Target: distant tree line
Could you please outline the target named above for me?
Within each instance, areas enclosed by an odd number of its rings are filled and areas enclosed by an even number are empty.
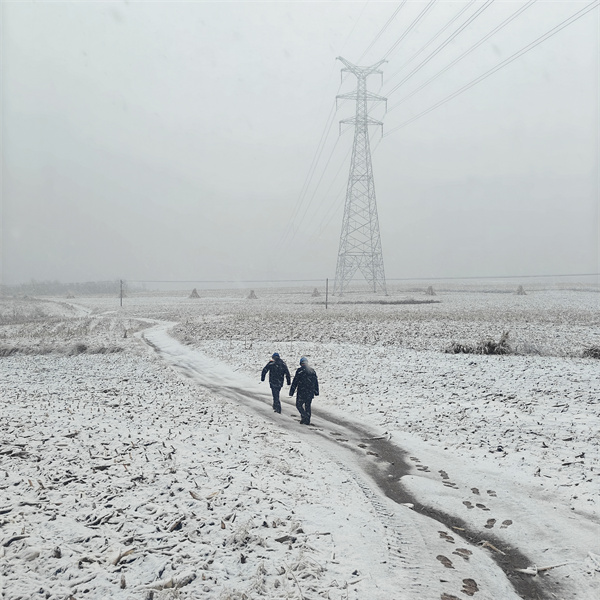
[[[70,283],[63,283],[59,281],[41,281],[31,280],[30,282],[13,285],[6,285],[0,286],[0,289],[3,295],[22,296],[66,296],[89,295],[119,295],[120,289],[120,284],[119,280]]]

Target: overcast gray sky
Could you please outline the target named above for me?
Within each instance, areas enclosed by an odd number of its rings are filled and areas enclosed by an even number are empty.
[[[4,283],[58,278],[64,282],[115,279],[321,278],[334,277],[352,132],[338,136],[337,121],[352,114],[351,102],[339,108],[307,194],[299,196],[340,82],[338,54],[356,62],[400,3],[368,2],[47,2],[2,3],[2,266]],[[597,9],[452,101],[381,140],[373,155],[384,258],[388,277],[455,276],[598,272],[599,268],[598,81],[599,18]],[[538,1],[469,56],[383,117],[383,106],[373,111],[389,131],[464,85],[590,3]],[[388,57],[381,94],[385,94],[484,2],[477,1],[436,41],[399,73],[398,69],[468,3],[439,1]],[[390,107],[435,74],[525,3],[496,0],[477,20],[388,98]],[[363,59],[365,65],[380,60],[426,5],[410,0]],[[291,220],[298,198],[303,201],[299,217]],[[377,93],[381,82],[374,76],[368,84]],[[349,77],[340,90],[351,91],[354,83]],[[373,130],[374,146],[381,134]]]

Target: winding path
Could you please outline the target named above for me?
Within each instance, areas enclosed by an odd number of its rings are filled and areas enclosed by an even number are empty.
[[[140,333],[139,337],[147,344],[170,366],[199,385],[234,402],[242,413],[249,411],[294,434],[320,451],[357,482],[388,532],[386,543],[389,556],[390,577],[397,579],[402,599],[423,598],[451,600],[468,596],[498,600],[556,598],[557,587],[553,587],[552,592],[541,578],[520,575],[513,569],[530,565],[531,561],[515,548],[510,548],[490,532],[485,534],[486,550],[481,545],[483,541],[480,533],[461,520],[428,506],[424,499],[412,497],[402,484],[402,477],[415,474],[414,466],[404,450],[389,440],[390,436],[339,417],[316,406],[316,424],[308,427],[299,424],[295,404],[282,398],[283,414],[273,414],[270,394],[267,389],[241,374],[174,339],[168,332],[174,323],[153,321],[154,326]]]

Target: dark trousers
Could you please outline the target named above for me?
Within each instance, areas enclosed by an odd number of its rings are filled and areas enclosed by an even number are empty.
[[[281,413],[280,393],[281,387],[279,387],[271,385],[271,389],[273,398],[273,408],[275,412],[280,413]]]
[[[301,417],[301,421],[306,424],[310,424],[311,416],[311,410],[312,398],[301,398],[297,397],[296,406],[299,412]]]

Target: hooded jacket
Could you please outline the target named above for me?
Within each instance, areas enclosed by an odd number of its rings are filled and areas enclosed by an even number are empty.
[[[302,365],[296,372],[288,395],[293,396],[297,389],[297,398],[301,400],[312,400],[314,397],[319,395],[319,388],[317,374],[310,366]]]
[[[288,368],[285,362],[281,358],[277,357],[273,359],[263,368],[261,376],[261,381],[264,381],[267,373],[269,373],[269,382],[271,386],[280,388],[283,387],[284,381],[284,377],[287,381],[287,385],[290,385],[291,376]]]

